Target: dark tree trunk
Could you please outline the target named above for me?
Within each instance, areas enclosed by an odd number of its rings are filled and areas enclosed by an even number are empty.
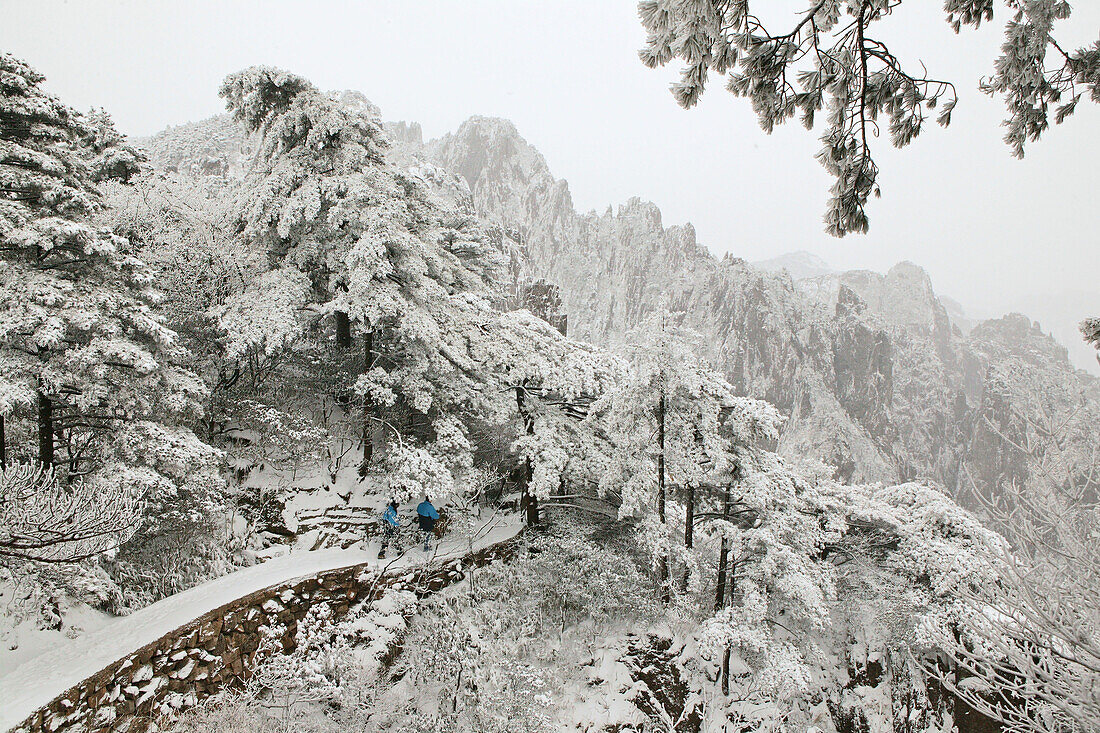
[[[52,402],[43,392],[39,391],[37,400],[39,443],[39,461],[43,466],[50,467],[54,465],[54,430]]]
[[[720,547],[717,575],[715,609],[718,610],[724,607],[726,595],[726,570],[728,555],[728,547],[726,538],[722,536]]]
[[[7,466],[6,447],[5,420],[4,416],[0,415],[0,470],[6,470]]]
[[[722,679],[721,687],[723,695],[729,695],[731,649],[728,644],[724,651],[721,671],[720,675]]]
[[[339,311],[335,311],[336,341],[337,348],[350,348],[352,343],[351,336],[351,324],[349,315],[345,312]]]
[[[657,458],[658,468],[658,511],[660,523],[665,523],[666,484],[665,473],[665,421],[666,403],[664,394],[662,393],[659,400],[658,409],[658,438],[659,450]]]
[[[725,607],[726,603],[726,591],[727,569],[729,549],[727,539],[723,534],[721,539],[718,565],[715,609],[718,610]],[[728,521],[730,506],[730,498],[729,487],[724,488],[723,503],[723,518]]]
[[[521,508],[525,514],[525,521],[528,526],[538,524],[539,518],[538,499],[530,492],[530,484],[533,472],[533,467],[528,457],[521,467],[519,478],[521,485]],[[519,384],[516,388],[517,407],[523,421],[526,434],[530,435],[534,433],[534,418],[526,408],[525,399],[525,387]]]
[[[529,460],[527,460],[524,470],[525,502],[525,521],[527,525],[534,525],[538,524],[540,519],[538,502],[538,498],[529,490],[533,469]]]
[[[360,468],[360,475],[365,475],[368,467],[373,458],[373,406],[368,396],[364,396],[362,433],[363,447],[363,462]],[[374,333],[372,329],[364,334],[364,373],[368,372],[374,367]],[[337,339],[339,345],[340,335],[339,325],[340,321],[339,317],[343,316],[346,322],[348,316],[337,311]],[[350,330],[348,337],[350,346]]]
[[[693,547],[693,533],[695,502],[695,485],[689,484],[686,488],[686,494],[685,498],[686,508],[686,513],[684,534],[685,540],[685,547],[689,552]],[[683,587],[685,591],[688,586],[690,571],[688,567],[685,567],[683,579]]]
[[[728,597],[732,596],[735,580],[733,572],[736,566],[728,572],[729,548],[727,539],[724,535],[721,539],[715,609],[719,610],[728,606]],[[729,695],[729,670],[731,650],[728,645],[724,652],[720,676],[722,680],[721,688],[724,695]],[[728,485],[723,491],[723,518],[728,521],[730,509],[730,491]],[[727,596],[727,584],[729,588],[729,593]]]
[[[659,450],[657,459],[658,467],[658,515],[663,531],[666,523],[666,490],[665,439],[666,399],[662,385],[658,408],[658,436]],[[669,559],[666,551],[662,549],[659,561],[659,575],[662,586],[662,601],[667,604],[670,600],[669,575]]]

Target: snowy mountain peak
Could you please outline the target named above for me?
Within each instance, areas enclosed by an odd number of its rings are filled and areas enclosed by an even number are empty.
[[[655,204],[637,197],[632,197],[618,207],[617,216],[621,218],[639,218],[651,225],[653,229],[658,231],[663,230],[662,213],[659,207]]]
[[[783,254],[773,258],[751,262],[751,266],[771,272],[786,270],[793,280],[797,280],[831,274],[836,272],[826,261],[811,252],[801,250],[794,252]]]
[[[462,160],[464,164],[458,171],[474,188],[484,175],[487,179],[503,182],[514,179],[529,182],[539,177],[550,177],[549,167],[542,155],[521,136],[511,121],[493,117],[473,116],[464,122],[457,130],[429,143],[436,156],[448,160]]]

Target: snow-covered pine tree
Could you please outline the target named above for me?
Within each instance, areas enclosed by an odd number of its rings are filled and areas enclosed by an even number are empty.
[[[670,517],[677,515],[676,527],[683,526],[684,545],[692,547],[695,525],[719,511],[699,512],[700,505],[713,504],[751,450],[758,450],[762,440],[776,439],[781,417],[769,404],[736,395],[731,385],[699,355],[705,352],[697,334],[674,325],[674,316],[663,309],[652,313],[636,331],[627,357],[632,367],[618,388],[596,403],[590,420],[601,422],[611,449],[600,482],[602,490],[620,495],[620,517],[637,517],[668,593],[670,556],[673,551],[675,529]],[[679,553],[690,563],[689,553]]]
[[[0,246],[3,257],[3,316],[0,340],[3,346],[5,406],[29,402],[33,394],[38,406],[40,462],[53,465],[57,443],[67,441],[68,420],[77,419],[82,427],[115,418],[106,403],[117,409],[140,407],[147,411],[166,380],[184,396],[190,390],[189,375],[178,374],[157,360],[156,351],[167,349],[174,337],[152,310],[157,298],[147,268],[126,252],[126,242],[94,226],[93,217],[101,203],[95,183],[111,170],[131,171],[130,163],[103,163],[112,155],[109,139],[113,131],[108,117],[97,116],[94,128],[81,116],[38,88],[43,76],[9,54],[0,58],[0,113],[4,118],[0,170],[4,196],[0,200]],[[69,470],[80,473],[80,457],[75,446],[68,445]],[[193,408],[181,402],[184,412]]]
[[[354,389],[362,397],[364,465],[371,460],[372,434],[379,425],[395,423],[383,411],[397,407],[423,438],[430,439],[437,418],[456,404],[468,379],[453,379],[454,363],[440,348],[440,321],[448,308],[463,307],[464,298],[488,295],[488,287],[497,281],[501,260],[475,218],[444,204],[430,193],[426,184],[385,160],[389,143],[375,109],[362,99],[323,94],[304,79],[276,69],[253,67],[227,77],[221,91],[231,112],[258,138],[257,150],[238,201],[241,245],[265,250],[274,269],[253,288],[228,303],[221,320],[242,349],[286,346],[302,329],[297,313],[332,314],[337,348],[350,347],[352,323],[357,323],[363,339],[360,375]],[[392,458],[403,466],[418,463],[411,454],[399,455],[407,446],[402,442]]]
[[[272,69],[251,68],[229,77],[221,89],[230,110],[259,138],[253,166],[245,180],[239,202],[243,245],[264,248],[274,266],[255,288],[229,300],[221,313],[234,349],[286,347],[304,330],[297,313],[347,314],[334,319],[337,345],[346,342],[353,323],[362,331],[365,355],[355,388],[365,403],[363,447],[370,449],[369,427],[383,423],[395,442],[388,458],[393,491],[403,498],[425,490],[440,496],[453,490],[450,477],[469,468],[472,449],[468,427],[475,423],[506,431],[517,415],[515,390],[536,389],[559,398],[601,393],[614,370],[585,348],[529,315],[498,313],[489,303],[500,300],[504,259],[474,212],[439,199],[415,173],[401,170],[386,159],[388,143],[375,110],[362,102],[321,93],[299,77]],[[531,397],[526,422],[535,432],[519,427],[515,450],[531,463],[529,484],[543,494],[558,484],[566,461],[558,439],[577,426]]]
[[[37,240],[64,239],[69,217],[87,218],[96,200],[88,169],[71,142],[79,134],[77,117],[72,111],[37,88],[43,77],[19,60],[5,53],[0,59],[0,140],[3,146],[0,161],[0,240],[4,257],[5,316],[2,327],[5,367],[2,372],[2,411],[7,417],[16,406],[37,402],[39,417],[39,461],[53,465],[54,439],[51,387],[34,374],[40,354],[49,347],[44,343],[24,343],[35,334],[16,310],[30,295],[30,278],[22,272],[30,262],[49,252]],[[37,341],[55,341],[57,337],[42,333]],[[24,291],[18,295],[11,290],[18,287]],[[16,266],[23,277],[16,278]],[[27,231],[30,226],[40,231]]]
[[[284,71],[263,67],[252,67],[226,77],[220,91],[232,116],[257,138],[257,147],[237,203],[241,244],[265,250],[275,266],[292,265],[314,278],[320,302],[328,303],[338,288],[347,289],[345,258],[361,234],[336,209],[354,195],[353,188],[393,192],[384,158],[389,143],[373,109],[344,105],[340,100],[321,93],[309,81]],[[350,346],[350,329],[346,311],[335,310],[342,315],[337,320],[337,340],[340,346]]]
[[[613,389],[625,372],[623,363],[612,354],[562,335],[558,329],[525,309],[501,314],[485,314],[483,328],[465,330],[471,335],[469,352],[477,361],[479,372],[488,376],[493,386],[481,392],[487,396],[503,394],[486,406],[486,413],[497,413],[497,421],[506,421],[511,414],[520,418],[514,429],[515,439],[511,446],[519,461],[517,473],[522,506],[529,524],[539,522],[539,502],[549,500],[554,492],[570,481],[582,487],[593,481],[600,464],[595,446],[604,441],[599,423],[585,420],[590,404]]]
[[[1082,333],[1086,341],[1098,349],[1097,359],[1100,361],[1100,318],[1088,318],[1081,322],[1080,327]]]
[[[26,420],[33,408],[38,431],[37,461],[47,468],[55,466],[64,481],[85,481],[107,493],[123,488],[147,500],[156,520],[146,533],[191,524],[197,510],[207,522],[218,501],[217,452],[197,440],[186,425],[200,416],[205,387],[195,375],[177,366],[173,334],[155,309],[158,297],[149,268],[132,255],[127,241],[96,225],[95,217],[103,205],[96,182],[112,176],[131,176],[139,157],[118,147],[121,139],[105,115],[96,113],[91,122],[41,89],[42,75],[8,53],[0,56],[0,365],[0,413]]]
[[[118,132],[110,115],[103,108],[93,109],[83,116],[82,122],[85,130],[82,143],[92,156],[89,163],[93,180],[96,184],[112,180],[128,183],[140,173],[147,159],[144,153],[132,145]]]
[[[681,60],[681,79],[670,88],[678,103],[687,109],[697,104],[712,72],[725,77],[726,88],[736,96],[749,99],[763,129],[768,132],[797,115],[808,131],[823,117],[822,148],[816,157],[835,180],[825,218],[827,232],[835,236],[868,231],[866,205],[870,196],[879,194],[878,171],[870,146],[882,126],[896,148],[907,146],[933,120],[947,127],[958,98],[954,84],[946,76],[934,77],[924,68],[909,67],[892,52],[885,21],[917,4],[876,0],[819,0],[807,4],[787,20],[782,11],[774,15],[750,0],[640,0],[637,10],[648,37],[640,59],[651,68]],[[1100,40],[1076,49],[1055,37],[1055,30],[1071,13],[1071,5],[1063,0],[1005,1],[1005,39],[991,75],[979,85],[986,94],[1004,96],[1007,112],[1005,140],[1016,157],[1023,157],[1026,143],[1037,140],[1051,124],[1065,121],[1083,98],[1100,102]],[[994,21],[993,0],[947,0],[943,4],[947,22],[956,31]]]
[[[749,703],[740,709],[761,728],[780,720],[797,727],[810,727],[822,702],[847,717],[864,719],[872,730],[880,720],[889,731],[899,702],[907,696],[922,700],[922,716],[902,720],[914,730],[934,730],[952,714],[928,692],[913,659],[936,661],[942,632],[961,617],[967,593],[994,582],[996,557],[1004,546],[1003,540],[936,488],[914,482],[895,486],[845,486],[832,481],[829,466],[791,465],[769,451],[760,451],[742,463],[742,475],[734,486],[734,506],[751,520],[715,521],[704,539],[711,548],[722,538],[729,548],[727,603],[702,622],[695,635],[696,660],[711,681],[717,675],[728,700]],[[862,675],[875,697],[848,694],[846,687],[854,675]],[[868,674],[872,661],[882,672]],[[706,593],[700,600],[708,605],[713,599]]]

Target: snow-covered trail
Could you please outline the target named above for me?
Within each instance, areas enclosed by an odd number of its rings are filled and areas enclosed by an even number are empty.
[[[230,574],[162,600],[73,640],[66,639],[9,670],[0,670],[0,731],[6,731],[19,724],[35,711],[83,680],[208,612],[255,592],[328,571],[355,566],[395,572],[413,567],[451,560],[507,540],[518,534],[522,525],[513,518],[494,520],[473,536],[443,541],[429,554],[415,548],[397,558],[378,560],[377,550],[339,549],[294,552]]]

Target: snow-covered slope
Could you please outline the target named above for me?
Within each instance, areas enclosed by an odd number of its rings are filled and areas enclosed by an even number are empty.
[[[167,598],[107,624],[74,640],[63,639],[55,646],[0,675],[0,731],[7,730],[68,689],[112,663],[202,615],[251,593],[330,570],[357,565],[394,572],[424,563],[448,560],[502,542],[516,535],[523,526],[518,522],[502,520],[485,526],[473,538],[462,537],[443,542],[429,554],[414,548],[398,558],[383,560],[377,559],[377,548],[294,552],[233,573]]]

